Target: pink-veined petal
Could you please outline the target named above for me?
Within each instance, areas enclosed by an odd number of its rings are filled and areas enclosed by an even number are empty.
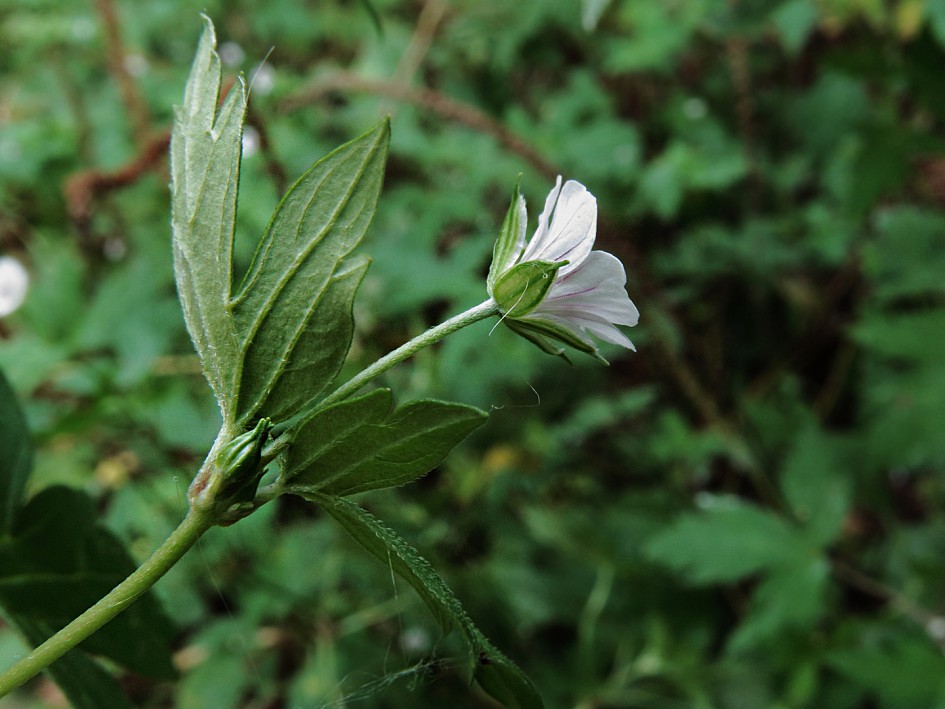
[[[600,339],[635,351],[635,346],[616,326],[604,320],[579,317],[567,317],[554,313],[539,311],[535,311],[520,320],[527,322],[531,321],[546,322],[566,329],[582,340],[592,342],[587,333],[593,334]]]
[[[562,276],[576,269],[590,253],[596,237],[597,209],[596,198],[580,183],[570,180],[560,186],[560,176],[555,187],[549,194],[536,231],[525,250],[521,261],[540,260],[556,262],[566,260],[570,262],[558,272]]]
[[[558,278],[545,299],[538,308],[538,312],[553,314],[563,318],[582,317],[606,322],[632,326],[638,324],[639,312],[630,299],[625,289],[626,277],[623,265],[617,258],[603,251],[595,251],[590,253],[579,267],[565,276]]]

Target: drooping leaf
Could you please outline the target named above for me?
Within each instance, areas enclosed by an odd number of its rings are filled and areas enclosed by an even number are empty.
[[[172,218],[175,276],[188,330],[200,357],[204,370],[227,421],[232,419],[231,407],[235,389],[232,377],[237,370],[239,347],[229,310],[232,269],[231,261],[241,154],[242,127],[246,106],[246,89],[241,79],[236,82],[222,106],[218,107],[221,84],[221,63],[215,50],[216,39],[212,23],[205,17],[205,26],[189,77],[183,106],[177,108],[171,143]]]
[[[294,397],[317,396],[336,374],[345,353],[334,342],[327,353],[317,352],[325,346],[317,332],[310,337],[305,334],[315,323],[316,316],[329,322],[328,330],[345,342],[351,337],[343,334],[351,312],[348,297],[352,297],[364,262],[355,262],[349,269],[340,268],[340,263],[362,239],[373,217],[382,182],[389,140],[389,124],[386,120],[367,133],[335,150],[319,161],[293,185],[276,210],[232,307],[243,348],[244,359],[240,378],[237,417],[246,420],[258,412],[273,417],[269,408],[289,410],[271,394],[289,370],[289,381],[282,384],[279,393],[289,387],[297,389]],[[339,279],[332,288],[332,278],[337,275]]]
[[[24,488],[32,468],[32,444],[24,415],[17,403],[16,397],[4,374],[0,370],[0,536],[9,531],[17,509],[21,504]]]
[[[80,649],[74,649],[64,655],[46,669],[65,694],[74,709],[132,709],[132,705],[122,690],[115,678]],[[55,632],[52,626],[26,617],[8,614],[7,619],[20,631],[30,644],[37,647]]]
[[[99,600],[134,570],[135,565],[121,543],[111,533],[95,524],[95,511],[90,499],[83,493],[63,487],[50,487],[37,494],[19,513],[11,535],[0,541],[0,604],[10,614],[56,632]],[[83,649],[105,656],[134,671],[160,679],[172,678],[176,674],[170,659],[170,643],[175,630],[152,594],[145,594],[132,606],[80,645]]]
[[[454,403],[425,400],[410,402],[389,413],[390,393],[379,391],[320,411],[301,427],[287,456],[284,469],[289,490],[315,491],[340,496],[373,489],[405,484],[429,472],[466,436],[484,423],[488,414],[476,408]]]
[[[510,660],[492,645],[471,620],[452,591],[424,558],[399,535],[360,507],[348,500],[333,496],[315,494],[306,496],[317,502],[345,528],[357,541],[383,564],[387,565],[414,587],[445,632],[455,627],[460,630],[469,645],[475,666],[474,678],[487,693],[510,709],[540,709],[543,705],[542,699],[528,677]]]
[[[707,498],[708,506],[700,512],[684,515],[672,526],[654,537],[647,548],[648,555],[656,561],[683,573],[690,582],[700,584],[735,580],[775,565],[797,551],[798,543],[794,531],[779,518],[757,506],[732,498]]]

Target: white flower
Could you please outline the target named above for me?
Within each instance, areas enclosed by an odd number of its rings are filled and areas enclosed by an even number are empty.
[[[29,276],[24,266],[18,260],[4,255],[0,260],[0,318],[8,315],[20,307],[25,299],[29,283]]]
[[[596,236],[597,200],[576,180],[562,184],[560,175],[547,198],[535,234],[525,243],[527,216],[524,198],[517,192],[495,247],[493,263],[487,281],[489,293],[498,304],[506,324],[550,353],[562,355],[564,351],[549,342],[548,337],[599,357],[592,335],[602,340],[635,350],[632,343],[616,325],[635,326],[640,314],[625,290],[626,276],[622,263],[609,253],[592,250]]]

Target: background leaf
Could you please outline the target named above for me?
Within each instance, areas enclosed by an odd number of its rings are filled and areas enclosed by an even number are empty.
[[[34,627],[58,630],[91,606],[134,570],[135,565],[121,544],[112,534],[97,526],[92,502],[85,494],[63,487],[50,487],[37,494],[20,512],[11,536],[0,540],[0,605],[13,616],[39,625]],[[146,594],[127,610],[80,645],[84,650],[101,654],[134,671],[160,679],[168,679],[177,675],[169,658],[174,629],[152,594]]]
[[[705,508],[700,512],[682,516],[675,524],[654,536],[646,551],[652,558],[683,573],[688,581],[699,584],[734,580],[776,565],[794,552],[797,546],[794,533],[781,519],[753,505],[731,498],[704,497]]]
[[[0,370],[0,462],[0,521],[0,538],[10,530],[16,512],[21,503],[24,490],[32,468],[32,460],[33,452],[30,434],[23,413],[18,405],[16,397],[2,370]]]
[[[805,528],[813,544],[824,545],[834,540],[839,533],[848,510],[850,489],[848,481],[839,475],[838,471],[844,469],[845,460],[836,441],[831,439],[814,427],[810,427],[799,435],[784,465],[781,485],[786,498],[797,518]]]

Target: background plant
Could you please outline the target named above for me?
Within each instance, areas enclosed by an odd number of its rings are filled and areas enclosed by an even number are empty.
[[[260,234],[290,176],[391,111],[394,126],[385,192],[365,249],[375,258],[359,299],[354,353],[366,362],[463,306],[480,301],[492,240],[517,173],[530,203],[538,204],[558,172],[581,180],[600,198],[600,246],[623,257],[643,319],[633,338],[641,354],[600,370],[591,361],[559,366],[500,329],[472,328],[386,377],[396,390],[496,407],[489,425],[420,486],[370,495],[369,507],[431,556],[488,635],[523,665],[552,705],[859,706],[928,706],[942,697],[943,399],[942,346],[942,61],[945,21],[936,3],[675,3],[387,3],[337,3],[208,4],[235,75],[275,49],[254,85],[249,134],[238,229]],[[1,324],[0,363],[24,405],[37,450],[29,495],[58,482],[86,491],[104,513],[101,523],[140,559],[180,517],[187,480],[220,426],[183,331],[170,270],[165,136],[197,35],[184,2],[94,6],[13,4],[3,8],[0,159],[0,238],[6,253],[28,260],[34,281],[25,306]],[[459,645],[439,632],[416,597],[342,539],[331,522],[286,499],[206,541],[154,591],[180,628],[175,634],[177,683],[129,676],[127,686],[137,703],[230,706],[277,701],[310,706],[362,697],[376,707],[468,701]],[[13,653],[20,636],[4,630],[0,657]],[[37,684],[21,701],[42,704],[46,688]]]

